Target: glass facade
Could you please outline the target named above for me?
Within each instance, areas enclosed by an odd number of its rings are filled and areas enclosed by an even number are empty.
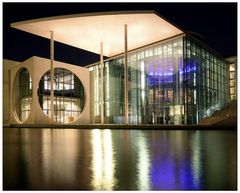
[[[216,110],[220,110],[228,100],[228,72],[227,65],[223,59],[219,57],[212,51],[207,49],[199,42],[189,37],[184,37],[184,54],[185,84],[185,112],[187,123],[193,124],[196,123],[205,117],[211,116]]]
[[[54,71],[54,110],[54,121],[61,123],[70,123],[77,120],[83,111],[85,99],[84,93],[84,89],[82,84],[76,75],[74,75],[71,71],[61,68],[55,68]],[[39,83],[38,96],[39,103],[44,113],[50,118],[51,116],[51,104],[50,91],[51,87],[50,76],[50,70],[44,74]]]
[[[15,98],[14,104],[16,114],[20,122],[22,122],[26,121],[30,113],[32,100],[32,80],[28,71],[26,68],[22,68],[18,73],[15,80],[14,87],[15,94],[14,98]]]
[[[219,58],[216,54],[203,46],[192,38],[184,36],[180,36],[129,52],[128,57],[128,92],[129,124],[173,124],[177,125],[184,124],[197,124],[203,118],[210,115],[224,105],[227,99],[227,67],[223,60]],[[124,59],[122,54],[120,56],[106,60],[104,63],[104,122],[112,124],[124,124]],[[90,67],[90,78],[92,101],[91,100],[93,117],[92,123],[100,123],[101,104],[100,103],[100,83],[100,64],[95,64]]]

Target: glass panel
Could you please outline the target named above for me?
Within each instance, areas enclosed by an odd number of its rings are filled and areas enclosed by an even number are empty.
[[[55,68],[54,71],[54,121],[61,123],[70,123],[77,120],[83,110],[85,101],[84,93],[84,89],[82,84],[76,75],[75,75],[70,71],[65,69],[59,68]],[[42,108],[44,113],[50,118],[51,116],[51,109],[50,88],[50,71],[46,72],[40,80],[38,94],[39,103]]]
[[[202,119],[207,116],[211,116],[215,111],[223,107],[227,100],[227,76],[226,65],[224,61],[219,58],[212,52],[205,48],[193,39],[194,38],[187,37],[185,39],[188,45],[187,47],[190,57],[186,56],[184,62],[187,67],[194,69],[195,70],[189,73],[187,69],[186,73],[186,95],[187,93],[186,99],[185,106],[187,118],[187,123],[194,124],[192,123],[197,123]],[[202,50],[200,55],[198,50]]]
[[[178,37],[146,47],[133,51],[128,54],[128,90],[129,124],[197,124],[200,120],[218,110],[224,105],[227,99],[227,71],[225,62],[206,48],[199,44],[194,39]],[[109,59],[105,64],[104,71],[104,86],[105,108],[104,117],[105,123],[114,123],[112,124],[124,123],[124,72],[123,55],[113,59]],[[100,75],[99,64],[94,65],[96,66],[91,67],[92,73],[91,81],[92,109],[94,123],[100,123]]]
[[[18,119],[22,122],[26,121],[30,113],[32,100],[32,80],[28,71],[26,68],[22,68],[18,74],[17,74],[14,85],[15,101],[15,108]]]
[[[183,64],[182,60],[183,48],[182,38],[177,38],[165,43],[159,43],[151,47],[142,49],[129,53],[128,74],[128,82],[129,90],[128,94],[129,104],[129,124],[146,124],[150,123],[159,124],[182,124],[183,94],[183,75]],[[117,58],[110,60],[105,63],[104,74],[105,85],[104,89],[105,99],[105,111],[104,116],[105,123],[124,123],[124,70],[123,57],[121,56]],[[94,115],[94,123],[100,123],[100,84],[99,63],[92,68],[94,72],[91,81],[91,89],[93,96],[94,105],[93,109]],[[170,107],[174,109],[170,114]]]

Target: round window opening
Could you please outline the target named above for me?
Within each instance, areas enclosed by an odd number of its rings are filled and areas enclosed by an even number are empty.
[[[54,92],[53,103],[54,110],[53,115],[53,119],[55,122],[67,124],[76,121],[80,116],[83,110],[85,101],[84,92],[84,88],[81,82],[77,76],[70,71],[62,68],[54,68],[54,81],[53,88]],[[51,86],[51,75],[50,70],[44,74],[41,79],[39,83],[38,93],[38,97],[39,103],[45,115],[51,119],[51,98],[50,94]]]
[[[32,80],[28,71],[26,68],[21,68],[23,69],[20,69],[15,78],[14,87],[13,86],[14,100],[14,106],[16,114],[20,122],[22,122],[26,121],[30,113],[32,100]]]

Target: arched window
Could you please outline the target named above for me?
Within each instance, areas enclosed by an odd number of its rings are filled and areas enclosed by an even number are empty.
[[[20,122],[22,122],[26,121],[30,113],[32,100],[32,80],[28,71],[26,68],[22,68],[17,74],[16,78],[15,78],[13,94],[14,92],[14,106],[16,114]]]
[[[83,111],[85,99],[84,94],[84,89],[82,84],[78,77],[70,71],[62,68],[54,68],[54,84],[53,88],[54,90],[54,121],[60,123],[70,123],[78,119],[82,112]],[[38,95],[39,103],[44,113],[51,119],[51,102],[50,91],[51,87],[50,76],[50,70],[45,73],[41,79],[39,84]]]

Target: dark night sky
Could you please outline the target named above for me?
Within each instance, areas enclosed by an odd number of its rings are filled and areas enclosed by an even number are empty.
[[[3,3],[3,58],[20,61],[24,61],[34,55],[42,57],[49,58],[49,40],[44,38],[27,33],[16,29],[10,28],[10,23],[25,20],[52,16],[91,12],[111,11],[130,10],[154,10],[171,22],[175,24],[185,31],[192,31],[201,34],[204,38],[204,42],[216,51],[225,57],[235,55],[237,54],[237,3]],[[55,60],[81,65],[89,64],[99,60],[99,56],[95,54],[59,43],[55,43]]]

